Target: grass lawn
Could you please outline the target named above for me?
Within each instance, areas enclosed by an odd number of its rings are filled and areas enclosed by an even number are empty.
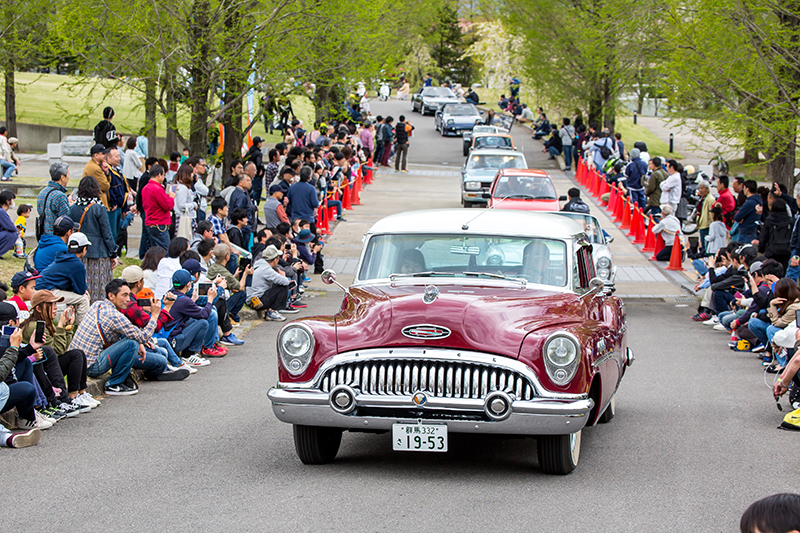
[[[92,130],[102,116],[102,110],[106,105],[115,108],[114,123],[121,132],[138,133],[144,124],[143,94],[120,82],[108,79],[92,78],[86,84],[76,85],[77,77],[51,74],[41,74],[18,72],[16,76],[17,108],[18,122]],[[314,106],[307,97],[296,95],[292,97],[292,106],[297,116],[308,127],[314,123]],[[253,128],[253,136],[259,135],[268,142],[279,142],[279,135],[266,135],[263,123],[259,121]],[[188,137],[189,116],[185,109],[179,109],[178,125],[184,135]],[[166,122],[160,113],[157,126],[159,136],[164,136]],[[5,119],[5,111],[0,107],[0,118]],[[4,83],[0,78],[0,88]]]
[[[669,154],[669,145],[655,136],[650,130],[639,124],[633,124],[632,117],[626,117],[618,116],[616,122],[616,131],[621,134],[626,150],[630,151],[633,147],[634,142],[639,141],[645,142],[651,157],[657,156],[671,158],[678,160],[682,159],[682,155],[676,152]]]

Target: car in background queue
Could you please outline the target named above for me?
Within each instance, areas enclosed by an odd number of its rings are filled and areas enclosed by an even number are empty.
[[[471,150],[480,149],[499,149],[516,150],[512,136],[506,133],[475,133],[473,130],[472,143],[468,148],[465,144],[463,155],[468,156]]]
[[[424,115],[429,114],[433,114],[443,105],[447,103],[457,103],[461,101],[450,88],[442,87],[422,87],[415,92],[411,97],[412,111],[420,112]]]
[[[560,207],[559,201],[566,201],[565,195],[559,198],[551,178],[544,170],[511,168],[513,169],[501,169],[496,175],[491,185],[488,201],[489,208],[533,211],[559,211]]]
[[[557,215],[568,217],[582,225],[587,236],[592,245],[592,252],[595,264],[595,270],[599,278],[603,280],[607,290],[615,290],[615,280],[617,267],[614,263],[613,255],[609,246],[613,241],[613,237],[611,237],[601,228],[598,220],[595,216],[588,214],[569,212],[558,212]]]
[[[463,142],[463,152],[465,156],[468,155],[469,150],[472,145],[472,136],[478,133],[510,133],[514,122],[514,117],[494,114],[491,119],[487,117],[480,125],[476,125],[471,131],[467,131],[462,134]],[[488,120],[492,124],[485,124]]]
[[[440,132],[442,136],[453,134],[456,135],[461,135],[466,131],[471,131],[478,124],[482,122],[481,112],[473,104],[461,103],[446,103],[435,114],[435,129]]]
[[[451,433],[510,435],[536,438],[539,469],[550,474],[568,474],[578,466],[583,429],[614,418],[616,391],[634,357],[627,345],[625,304],[618,298],[605,292],[603,282],[595,276],[591,245],[582,226],[566,218],[542,213],[490,210],[478,214],[453,209],[401,213],[381,219],[367,233],[353,284],[347,290],[340,309],[335,315],[306,318],[287,323],[278,334],[278,384],[267,392],[276,418],[293,425],[295,450],[303,464],[322,464],[335,460],[344,431],[391,433],[392,448],[397,451],[446,452]],[[323,272],[323,283],[336,283],[333,271]]]
[[[494,149],[496,150],[473,150],[462,167],[462,195],[461,202],[464,207],[469,207],[480,204],[486,204],[488,200],[487,196],[498,171],[505,169],[527,169],[527,163],[524,156],[521,152]]]

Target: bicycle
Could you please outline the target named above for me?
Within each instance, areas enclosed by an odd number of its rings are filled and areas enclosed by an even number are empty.
[[[713,159],[709,160],[709,164],[717,168],[719,175],[727,175],[729,168],[728,162],[723,157],[719,147],[717,147]]]

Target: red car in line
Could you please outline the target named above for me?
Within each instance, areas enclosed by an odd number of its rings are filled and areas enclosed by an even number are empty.
[[[489,192],[488,207],[498,209],[507,209],[531,211],[547,211],[551,212],[560,210],[559,202],[568,200],[565,196],[558,198],[555,187],[549,174],[542,170],[532,169],[501,169],[495,177]]]

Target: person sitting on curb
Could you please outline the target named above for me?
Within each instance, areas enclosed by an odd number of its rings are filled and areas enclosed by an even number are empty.
[[[156,287],[154,290],[155,298],[160,299],[169,291],[172,286],[172,277],[174,273],[181,268],[180,256],[189,249],[189,242],[186,238],[180,237],[175,237],[169,244],[167,251],[168,255],[159,261],[156,271],[157,275]]]
[[[31,301],[35,292],[35,283],[41,276],[32,274],[26,271],[21,271],[13,274],[10,284],[14,295],[7,301],[17,309],[19,321],[27,320],[29,313],[29,308],[27,303]]]
[[[261,258],[254,265],[254,273],[252,285],[246,289],[249,306],[258,311],[266,311],[265,320],[276,321],[284,321],[286,317],[282,316],[281,312],[297,313],[298,309],[287,309],[289,298],[290,280],[276,271],[281,252],[273,245],[269,245],[264,251]]]
[[[662,218],[653,228],[653,235],[661,234],[666,247],[656,254],[656,260],[661,261],[670,261],[672,250],[676,235],[680,233],[681,229],[680,222],[673,214],[673,208],[671,204],[662,204],[661,208]]]
[[[156,376],[168,368],[166,359],[147,354],[143,346],[150,341],[157,326],[162,304],[157,299],[153,304],[153,312],[148,323],[142,328],[135,327],[121,312],[130,303],[130,289],[123,279],[114,279],[105,286],[106,299],[93,303],[85,319],[80,322],[69,348],[82,350],[87,358],[88,376],[96,378],[111,370],[111,374],[104,387],[105,394],[122,396],[138,394],[138,387],[130,374],[132,368],[141,368],[151,375]]]
[[[80,229],[80,225],[76,223],[68,216],[61,216],[56,219],[52,227],[52,234],[48,234],[42,235],[34,252],[33,257],[34,268],[37,272],[41,272],[55,260],[55,256],[60,252],[65,252],[68,250],[67,243],[72,234]]]
[[[193,277],[194,292],[200,292],[200,283],[212,283],[207,292],[199,294],[197,306],[204,306],[207,300],[212,304],[211,312],[207,318],[208,326],[204,340],[204,346],[201,351],[201,357],[224,357],[229,350],[219,344],[219,333],[220,315],[215,304],[218,302],[220,292],[218,288],[221,283],[221,289],[225,289],[224,278],[219,278],[215,284],[203,276],[206,271],[200,264],[200,255],[196,252],[190,250],[181,255],[182,268],[190,273]],[[227,320],[227,306],[223,306],[223,320]],[[228,321],[226,325],[226,330],[229,334],[232,327]]]
[[[569,199],[567,203],[564,204],[560,211],[565,212],[572,212],[586,214],[590,214],[590,209],[588,205],[584,203],[580,197],[580,190],[573,187],[568,190],[568,195]]]
[[[164,300],[164,306],[158,318],[158,323],[152,341],[145,350],[149,352],[155,352],[166,358],[169,366],[168,370],[156,377],[158,381],[176,381],[184,379],[197,370],[184,364],[174,351],[166,338],[158,334],[163,331],[163,326],[172,320],[170,310],[175,300],[167,295]],[[127,307],[121,311],[135,327],[144,328],[150,320],[152,308],[152,297],[147,305],[141,308],[139,294],[144,288],[144,272],[139,266],[131,265],[122,270],[121,277],[128,285],[130,289],[130,301]]]
[[[199,297],[198,290],[189,295],[194,281],[194,276],[182,268],[173,273],[173,287],[169,294],[176,299],[170,312],[174,319],[165,325],[165,333],[174,351],[189,366],[198,367],[210,365],[210,361],[200,356],[209,325],[208,319],[213,309],[211,302],[206,302],[202,308],[196,304]]]
[[[253,270],[252,265],[248,264],[243,271],[238,267],[232,275],[226,267],[230,260],[230,249],[225,243],[220,243],[215,246],[213,250],[215,261],[208,266],[208,274],[209,279],[214,279],[221,275],[226,281],[227,289],[231,292],[227,302],[228,310],[233,325],[238,325],[241,321],[239,313],[245,302],[246,298],[245,285],[247,277],[253,275]]]
[[[0,358],[0,414],[16,408],[18,418],[31,421],[35,419],[34,403],[36,396],[35,388],[32,384],[25,382],[14,382],[7,385],[6,380],[11,373],[17,363],[19,348],[22,341],[22,331],[18,328],[10,335],[8,347]],[[11,448],[21,448],[36,445],[40,439],[40,430],[31,423],[32,427],[25,429],[21,432],[13,433],[0,424],[0,446]]]
[[[87,253],[88,248],[91,244],[86,235],[77,231],[70,236],[67,245],[67,251],[61,251],[57,253],[53,262],[44,270],[36,284],[37,290],[50,290],[58,297],[64,297],[64,304],[75,307],[76,315],[76,325],[80,323],[87,314],[90,304],[90,297],[88,292],[86,268],[81,260]]]

